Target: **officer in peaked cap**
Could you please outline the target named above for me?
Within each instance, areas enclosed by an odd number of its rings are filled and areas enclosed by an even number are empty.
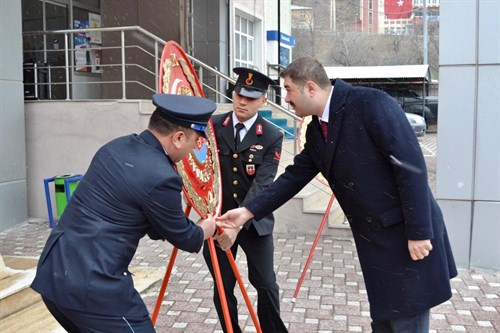
[[[232,70],[239,75],[235,85],[234,91],[239,94],[243,96],[255,99],[264,96],[266,93],[269,85],[273,85],[276,83],[274,81],[265,75],[259,72],[249,68],[237,67]]]
[[[57,224],[51,232],[41,256],[32,288],[40,294],[48,309],[67,332],[106,332],[111,333],[134,332],[151,333],[155,332],[148,310],[139,294],[134,288],[133,278],[128,268],[141,238],[148,234],[148,238],[166,240],[183,251],[199,252],[205,239],[212,237],[216,229],[214,217],[209,216],[196,222],[185,216],[182,206],[182,180],[175,167],[175,162],[180,160],[192,151],[200,135],[205,136],[205,129],[212,113],[216,107],[214,102],[200,97],[155,94],[152,101],[157,108],[150,117],[148,128],[139,134],[131,134],[117,138],[104,145],[97,151]],[[182,131],[182,127],[189,128],[194,131]]]
[[[205,129],[212,114],[216,108],[216,104],[212,101],[208,99],[199,97],[191,96],[167,94],[155,94],[152,99],[153,104],[155,105],[160,112],[160,115],[167,120],[173,123],[184,127],[193,129],[206,139]]]
[[[224,114],[219,114],[212,117],[218,149],[222,191],[222,213],[239,206],[258,194],[272,182],[276,176],[282,148],[283,134],[259,114],[258,110],[266,105],[267,99],[266,95],[268,87],[275,82],[263,74],[252,69],[239,67],[232,69],[238,76],[232,95],[233,110]],[[280,316],[280,306],[279,287],[276,281],[273,258],[274,254],[273,232],[274,222],[273,213],[256,222],[251,220],[241,229],[228,229],[215,238],[218,244],[216,251],[231,323],[234,332],[242,332],[238,320],[238,305],[234,291],[236,279],[225,251],[231,251],[235,256],[240,249],[246,253],[249,280],[257,291],[258,318],[263,333],[286,333],[287,329]],[[228,332],[217,288],[214,288],[214,303],[224,332]],[[203,250],[204,257],[211,274],[215,276],[208,245]]]

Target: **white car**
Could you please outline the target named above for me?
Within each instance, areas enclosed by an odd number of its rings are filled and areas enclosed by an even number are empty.
[[[405,112],[407,118],[413,130],[417,137],[425,135],[427,126],[424,118],[421,116],[414,114]]]

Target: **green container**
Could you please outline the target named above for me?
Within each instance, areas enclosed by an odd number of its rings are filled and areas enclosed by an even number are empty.
[[[72,173],[67,175],[54,176],[55,192],[55,198],[57,210],[57,216],[60,218],[67,204],[67,200],[66,191],[64,183],[65,179],[75,176]],[[68,183],[70,196],[72,195],[77,186],[79,182],[77,181],[72,181]]]

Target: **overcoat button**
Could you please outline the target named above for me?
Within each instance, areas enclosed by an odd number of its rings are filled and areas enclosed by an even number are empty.
[[[234,153],[233,155],[233,159],[234,157],[235,159],[238,158],[238,154]]]
[[[233,167],[233,172],[237,172],[237,167]]]
[[[233,185],[238,185],[238,181],[236,180],[234,180],[233,183]]]
[[[237,199],[236,198],[239,196],[235,193],[233,193],[233,198]]]

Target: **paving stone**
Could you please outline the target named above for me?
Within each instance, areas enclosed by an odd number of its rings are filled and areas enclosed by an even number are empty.
[[[369,305],[356,251],[351,240],[341,240],[326,236],[321,237],[312,263],[303,283],[295,303],[291,301],[315,236],[287,234],[276,234],[275,239],[275,262],[277,281],[280,286],[281,316],[291,333],[319,332],[328,333],[370,332]],[[222,332],[212,300],[214,284],[201,254],[192,254],[179,251],[156,324],[157,333]],[[500,332],[500,272],[494,272],[460,269],[458,277],[452,280],[453,296],[450,300],[431,309],[431,333],[446,333],[469,332],[487,333]],[[0,252],[4,257],[13,255],[38,257],[50,232],[47,222],[27,223],[0,233]],[[166,242],[158,242],[142,239],[130,266],[148,266],[165,271],[171,256],[172,246]],[[237,286],[236,293],[239,304],[239,321],[243,332],[256,332],[242,295]],[[240,254],[235,258],[255,312],[257,296],[255,290],[248,282],[245,256]],[[161,282],[142,295],[147,307],[152,312],[155,306]]]

